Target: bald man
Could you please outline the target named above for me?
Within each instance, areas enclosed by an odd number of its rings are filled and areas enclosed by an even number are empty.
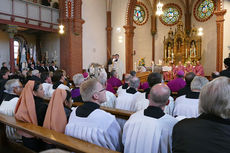
[[[171,116],[164,113],[163,111],[165,106],[168,102],[168,99],[170,95],[170,89],[166,85],[162,84],[155,84],[150,91],[149,102],[149,106],[145,109],[135,113],[129,119],[124,125],[122,142],[124,146],[124,152],[127,153],[159,153],[159,152],[163,153],[167,153],[171,152],[172,146],[172,142],[171,138],[173,126],[177,123],[177,120]]]

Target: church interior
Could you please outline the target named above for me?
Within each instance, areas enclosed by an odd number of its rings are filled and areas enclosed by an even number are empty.
[[[113,99],[113,103],[119,101],[119,86],[132,94],[141,93],[132,99],[143,100],[143,104],[135,104],[136,109],[124,109],[120,106],[113,104],[107,108],[107,104],[99,106],[104,111],[110,113],[123,121],[119,122],[118,129],[123,128],[130,130],[131,115],[140,110],[149,108],[146,95],[150,97],[154,87],[159,91],[166,90],[164,86],[151,86],[149,80],[152,72],[160,73],[164,81],[171,93],[168,97],[168,103],[163,105],[164,113],[176,118],[178,114],[173,114],[176,109],[176,99],[181,96],[178,89],[174,91],[174,87],[170,88],[170,83],[183,75],[185,84],[180,89],[185,88],[186,84],[190,86],[186,81],[186,76],[191,72],[200,77],[211,79],[220,74],[224,69],[230,70],[230,61],[224,61],[230,57],[230,0],[0,0],[0,64],[8,70],[1,70],[0,85],[0,102],[5,102],[6,81],[3,77],[8,72],[12,75],[25,70],[26,76],[30,72],[32,76],[36,74],[36,78],[21,81],[24,88],[18,101],[14,106],[13,116],[2,116],[0,107],[0,126],[1,132],[0,141],[0,152],[6,152],[5,148],[14,148],[12,152],[31,152],[32,141],[28,143],[31,135],[39,137],[39,144],[44,140],[54,145],[60,146],[69,151],[80,152],[133,152],[131,148],[125,147],[129,137],[128,132],[122,138],[123,147],[117,145],[112,146],[89,140],[80,141],[80,136],[83,132],[77,136],[64,133],[72,130],[69,124],[72,113],[67,113],[73,106],[78,107],[88,105],[94,109],[88,112],[89,116],[97,106],[81,103],[89,100],[84,100],[84,89],[80,86],[84,83],[75,84],[81,79],[86,80],[92,76],[96,77],[101,84],[96,87],[101,89],[96,93],[103,93],[105,89],[111,93],[109,100]],[[49,103],[62,100],[63,106],[60,113],[68,114],[67,121],[64,117],[66,129],[58,125],[52,129],[53,124],[47,122],[47,115],[42,117],[47,129],[39,129],[39,119],[32,118],[38,113],[36,99],[39,94],[35,88],[37,76],[42,79],[41,73],[53,71],[46,78],[51,75],[65,77],[53,82],[53,86],[43,86],[44,91],[51,90],[45,94],[45,100]],[[11,144],[3,147],[8,137],[6,126],[11,126],[18,129],[22,137],[22,143],[27,140],[27,146]],[[49,119],[58,122],[58,118],[52,118],[52,106],[47,103],[46,110],[51,114]],[[18,113],[22,108],[26,110],[31,107],[36,111],[30,111],[24,116]],[[169,150],[162,151],[178,153],[169,139]],[[33,106],[28,106],[28,97],[35,100]],[[78,89],[78,99],[74,99],[72,91]],[[73,103],[69,109],[68,97],[71,93]],[[24,122],[34,123],[29,126],[19,123],[18,119]],[[130,83],[126,83],[126,78],[134,82],[131,88]],[[203,84],[208,84],[205,79],[199,78]],[[199,95],[194,94],[192,98],[199,100]],[[53,148],[53,145],[43,145],[44,148]],[[105,76],[101,76],[105,71],[107,80],[103,81]],[[31,95],[25,92],[32,88]],[[135,88],[135,82],[141,84]],[[130,97],[125,97],[125,101],[129,101]],[[198,115],[186,117],[184,118],[198,117]],[[35,79],[35,84],[28,81]],[[66,84],[61,87],[63,79]],[[113,78],[116,74],[119,81]],[[32,150],[37,151],[36,145]],[[134,87],[134,91],[127,90]],[[108,116],[112,123],[113,118]],[[198,101],[196,110],[198,114]],[[200,87],[197,92],[202,92]],[[112,85],[110,90],[108,84]],[[82,93],[80,98],[80,87]],[[131,76],[126,76],[129,72]],[[139,78],[139,82],[134,79]],[[136,146],[136,150],[141,149]],[[61,98],[64,94],[65,99]],[[151,150],[150,152],[158,152]]]

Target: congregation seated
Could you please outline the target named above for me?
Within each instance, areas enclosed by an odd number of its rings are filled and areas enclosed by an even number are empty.
[[[175,78],[175,79],[168,82],[168,84],[167,84],[171,91],[172,92],[177,92],[181,89],[185,87],[186,83],[183,78],[184,76],[184,71],[183,70],[179,70],[177,73],[177,78]]]
[[[123,131],[122,142],[124,146],[124,152],[127,153],[142,153],[140,152],[147,153],[166,153],[171,152],[172,146],[172,142],[171,138],[173,126],[177,123],[177,120],[171,116],[164,113],[163,111],[166,104],[170,95],[170,90],[166,85],[162,84],[157,84],[151,88],[149,100],[149,106],[145,109],[137,112],[133,114],[125,124]]]
[[[49,71],[55,72],[58,68],[55,64],[55,63],[56,62],[52,61],[50,66],[49,67]]]
[[[47,105],[42,98],[44,97],[44,93],[42,85],[40,82],[38,82],[30,80],[27,83],[22,91],[22,92],[19,99],[15,109],[15,118],[18,120],[40,126],[43,126],[43,123],[45,116],[47,108]],[[32,136],[27,133],[21,132],[23,131],[18,131],[18,132],[22,137],[23,145],[28,148],[36,152],[44,150],[46,147],[45,143],[43,141]]]
[[[2,104],[0,106],[0,113],[3,114],[10,116],[14,116],[14,111],[18,101],[20,95],[23,87],[21,83],[18,79],[11,79],[6,82],[5,87],[7,93],[4,99],[3,100]],[[8,138],[8,139],[13,140],[17,140],[21,138],[16,132],[16,129],[15,129],[11,127],[6,127],[6,134]]]
[[[111,92],[106,90],[106,100],[105,102],[101,104],[101,106],[113,108],[115,108],[115,104],[116,96]],[[107,80],[107,76],[106,72],[101,72],[97,79],[103,86],[105,89],[107,82],[106,84]]]
[[[65,73],[63,70],[58,70],[54,72],[53,75],[52,79],[53,85],[53,90],[57,89],[58,88],[70,91],[70,88],[64,84],[65,78],[64,72]]]
[[[121,151],[121,129],[119,125],[114,116],[100,109],[100,104],[106,101],[105,88],[95,79],[91,79],[86,81],[81,84],[80,89],[82,97],[84,104],[74,109],[71,114],[67,125],[65,129],[65,134],[73,137],[78,138],[91,143],[113,150]]]
[[[172,140],[173,138],[172,147],[172,152],[175,153],[227,153],[230,149],[230,145],[228,145],[230,142],[230,120],[229,122],[230,114],[229,115],[230,109],[229,107],[230,103],[230,79],[226,77],[218,77],[204,86],[201,91],[200,95],[199,110],[200,116],[196,118],[186,119],[179,122],[174,126],[173,131]]]
[[[119,94],[126,91],[126,90],[129,86],[129,82],[131,78],[132,76],[133,78],[133,76],[129,74],[125,74],[124,79],[124,84],[118,88],[117,93],[119,97]]]
[[[52,91],[51,93],[53,86],[50,74],[49,72],[43,72],[41,75],[42,84],[44,92],[45,97],[48,99],[50,99],[52,95]]]
[[[201,90],[203,86],[209,82],[207,79],[207,78],[200,76],[196,76],[191,83],[191,92],[189,92],[185,95],[183,95],[177,98],[175,102],[175,108],[174,106],[173,116],[183,116],[187,118],[196,117],[199,115],[198,111],[199,99],[199,95]]]
[[[69,118],[71,112],[72,100],[70,91],[61,89],[56,89],[53,94],[48,106],[44,121],[43,127],[63,133],[65,132],[65,128]]]
[[[155,85],[159,83],[162,83],[162,79],[163,79],[161,74],[157,72],[152,72],[154,73],[150,73],[147,79],[148,83],[150,87],[146,89],[144,95],[145,93],[145,97],[143,101],[143,99],[137,101],[136,105],[136,109],[139,110],[147,108],[149,104],[149,95],[151,88]],[[174,99],[170,96],[168,100],[168,102],[165,107],[164,110],[165,113],[171,115],[172,115],[174,107]]]
[[[71,91],[71,94],[72,98],[74,101],[83,102],[82,98],[80,94],[80,86],[83,81],[84,83],[84,76],[81,74],[75,74],[73,77],[74,87]]]
[[[230,78],[230,58],[225,58],[224,61],[224,65],[226,69],[221,71],[220,74],[220,76],[225,76]]]
[[[28,80],[32,80],[42,82],[41,77],[41,73],[37,70],[33,70],[32,73],[32,75],[30,79]]]
[[[184,88],[180,89],[178,92],[177,97],[179,97],[183,95],[185,95],[190,92],[191,92],[191,90],[190,85],[193,79],[196,75],[192,72],[188,72],[185,77],[186,84]]]
[[[141,95],[143,98],[142,93],[139,92],[138,89],[140,82],[139,78],[135,77],[133,77],[130,79],[129,88],[126,89],[126,92],[124,92],[117,97],[116,102],[116,107],[117,109],[121,109],[131,111],[136,111],[136,107],[135,109],[137,98],[138,100]]]
[[[4,87],[6,83],[9,78],[9,74],[10,74],[9,70],[1,70],[0,73],[0,104],[1,104],[5,96],[4,90],[6,89]]]
[[[111,85],[113,87],[120,87],[122,84],[121,80],[118,79],[118,75],[116,71],[114,70],[111,71],[111,76],[107,81],[107,83]]]

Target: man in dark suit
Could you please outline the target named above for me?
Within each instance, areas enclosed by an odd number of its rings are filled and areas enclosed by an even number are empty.
[[[58,68],[55,64],[54,60],[53,62],[52,60],[51,65],[49,68],[49,70],[53,72],[57,70]]]
[[[224,65],[226,69],[220,72],[220,76],[225,76],[230,78],[230,58],[225,58],[224,61]]]

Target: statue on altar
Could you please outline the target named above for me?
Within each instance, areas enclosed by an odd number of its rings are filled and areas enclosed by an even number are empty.
[[[168,33],[168,37],[164,37],[164,54],[163,61],[166,63],[172,62],[176,64],[178,64],[180,60],[182,63],[183,64],[188,61],[195,62],[201,59],[201,47],[202,41],[201,36],[198,36],[197,33],[197,27],[196,29],[194,25],[193,27],[190,34],[187,34],[184,29],[183,26],[183,22],[181,21],[179,21],[175,30],[175,32],[172,31],[172,29],[171,27]]]

